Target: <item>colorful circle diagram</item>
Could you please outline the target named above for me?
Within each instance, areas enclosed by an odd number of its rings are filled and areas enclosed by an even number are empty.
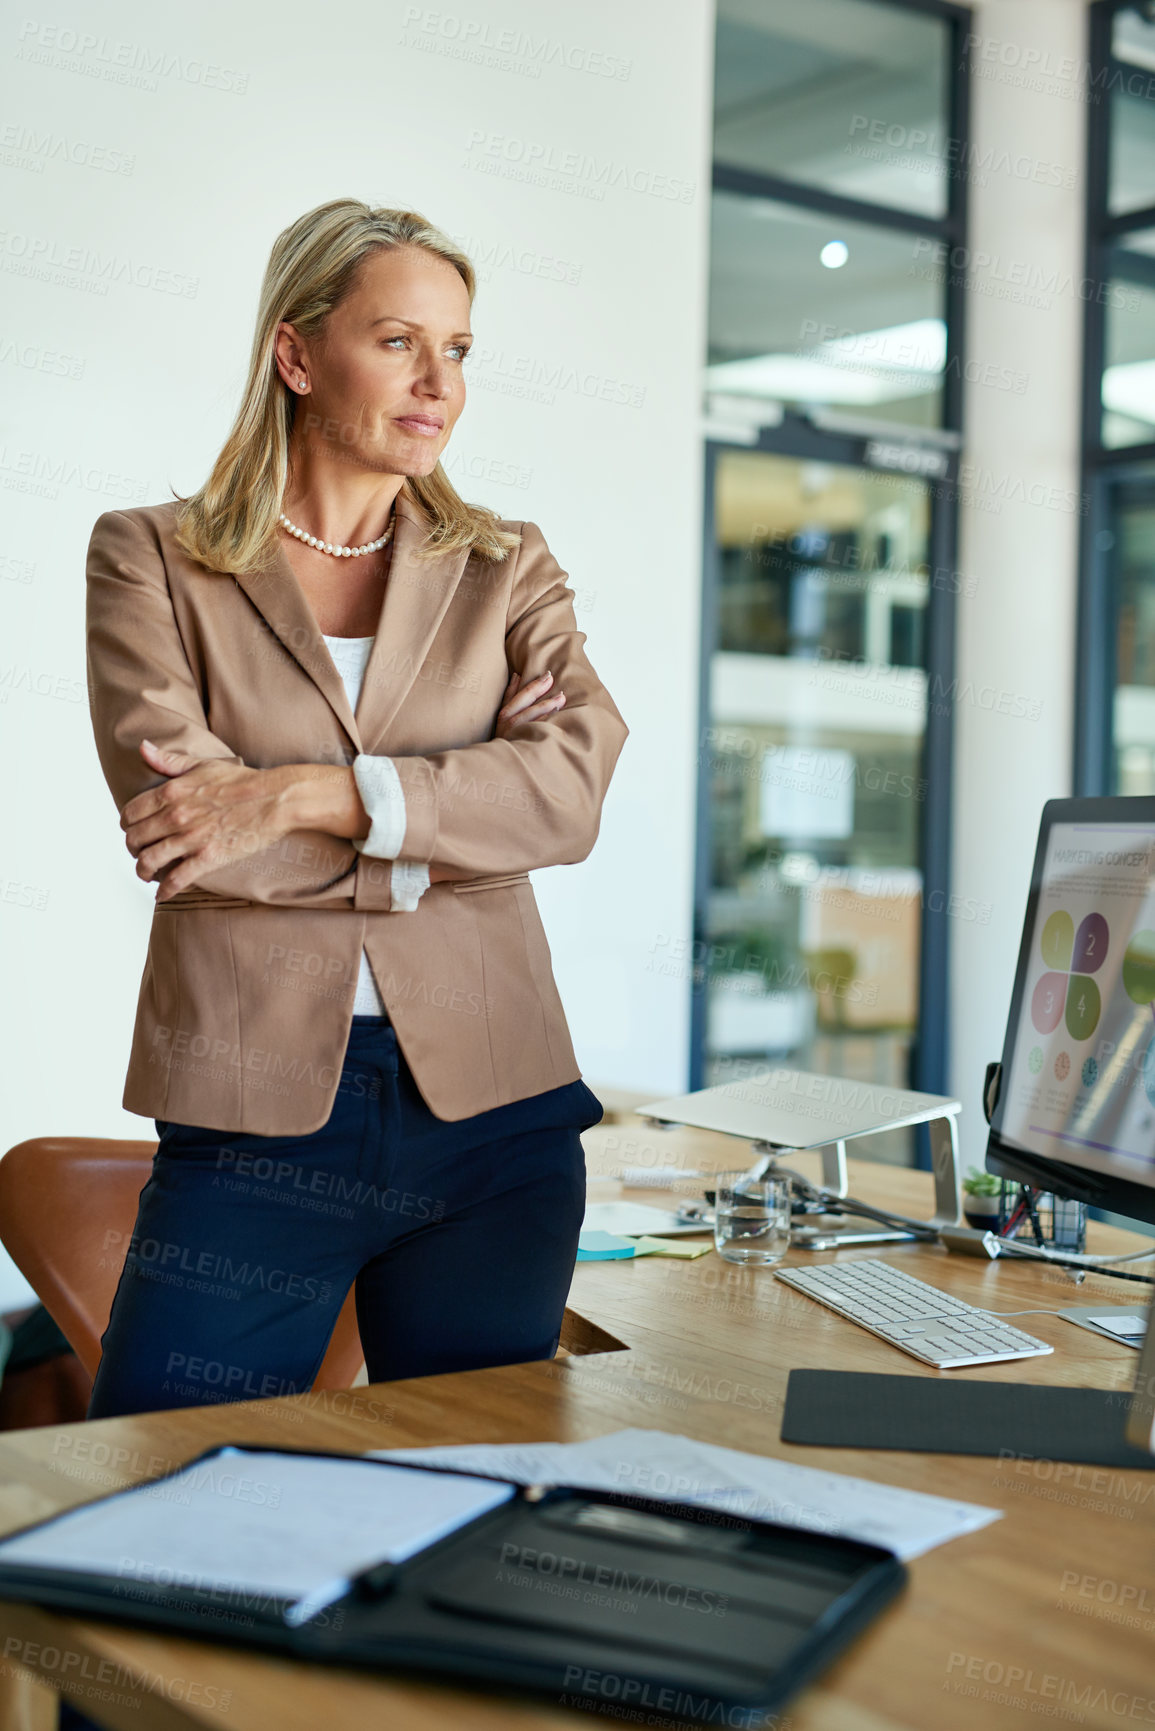
[[[1047,918],[1041,935],[1040,948],[1047,971],[1040,976],[1031,999],[1031,1021],[1040,1034],[1051,1034],[1063,1019],[1071,1039],[1083,1042],[1092,1036],[1101,1016],[1101,995],[1093,975],[1105,960],[1110,942],[1107,921],[1098,912],[1087,915],[1076,928],[1071,914],[1059,909]],[[1137,961],[1135,977],[1151,984],[1148,1001],[1155,1000],[1155,933],[1137,934],[1127,955],[1140,937],[1149,940],[1149,947],[1141,952],[1141,965]]]
[[[1070,969],[1074,939],[1074,925],[1071,915],[1064,911],[1057,911],[1049,916],[1044,926],[1040,945],[1044,961],[1050,969],[1066,971]]]

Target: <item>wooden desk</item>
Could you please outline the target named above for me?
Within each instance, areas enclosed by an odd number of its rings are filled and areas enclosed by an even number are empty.
[[[770,1272],[725,1264],[712,1252],[692,1263],[658,1258],[577,1266],[565,1343],[581,1357],[278,1400],[185,1410],[0,1436],[0,1530],[5,1531],[123,1484],[151,1478],[222,1440],[350,1449],[471,1441],[572,1440],[627,1426],[650,1427],[1001,1508],[1006,1518],[912,1562],[910,1588],[778,1722],[792,1731],[974,1731],[1054,1721],[1106,1728],[1155,1723],[1155,1474],[969,1457],[791,1448],[777,1441],[786,1376],[795,1365],[1074,1384],[1128,1391],[1138,1355],[1054,1316],[1025,1317],[1022,1325],[1057,1348],[1053,1356],[963,1373],[935,1373],[781,1285]],[[36,1676],[67,1689],[83,1710],[120,1731],[268,1731],[389,1725],[391,1731],[578,1726],[573,1711],[273,1659],[259,1654],[60,1617],[27,1606],[0,1604],[0,1677]],[[1060,1271],[980,1262],[911,1243],[881,1251],[943,1289],[997,1310],[1142,1301],[1146,1288],[1098,1278],[1077,1289]],[[930,1179],[919,1173],[852,1160],[851,1192],[908,1212],[930,1211]],[[694,1153],[703,1168],[735,1163],[726,1139],[637,1129],[626,1163],[674,1164]],[[619,1125],[587,1133],[592,1197],[621,1193],[596,1175],[622,1163]],[[1138,1248],[1132,1235],[1092,1227],[1092,1249]]]

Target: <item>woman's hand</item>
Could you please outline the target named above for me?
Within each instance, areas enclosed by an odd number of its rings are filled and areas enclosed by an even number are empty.
[[[508,738],[515,727],[554,712],[564,705],[565,693],[553,693],[551,689],[553,676],[548,672],[528,682],[519,691],[520,675],[516,670],[511,675],[495,725],[495,737]]]
[[[128,848],[137,860],[137,875],[147,882],[162,874],[155,901],[165,902],[213,870],[274,845],[291,829],[284,806],[284,779],[277,769],[260,770],[222,760],[196,758],[183,752],[161,749],[145,739],[139,749],[148,766],[172,779],[134,796],[120,814]]]

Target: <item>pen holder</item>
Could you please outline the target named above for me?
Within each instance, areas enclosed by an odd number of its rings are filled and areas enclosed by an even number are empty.
[[[1086,1245],[1086,1204],[1059,1197],[1051,1193],[1004,1179],[1000,1189],[997,1233],[1000,1237],[1015,1238],[1059,1251],[1084,1253]]]

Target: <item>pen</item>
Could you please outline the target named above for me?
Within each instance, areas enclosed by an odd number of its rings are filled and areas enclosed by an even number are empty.
[[[1026,1206],[1021,1187],[1020,1195],[1012,1212],[998,1234],[1001,1238],[1012,1238],[1026,1211]]]
[[[286,1609],[283,1620],[291,1626],[299,1627],[335,1601],[354,1594],[365,1597],[383,1597],[393,1586],[398,1565],[390,1561],[375,1563],[349,1577],[339,1577],[299,1599]]]
[[[299,1627],[336,1600],[343,1597],[352,1590],[352,1579],[342,1577],[328,1583],[289,1605],[284,1612],[284,1621],[292,1627]]]

